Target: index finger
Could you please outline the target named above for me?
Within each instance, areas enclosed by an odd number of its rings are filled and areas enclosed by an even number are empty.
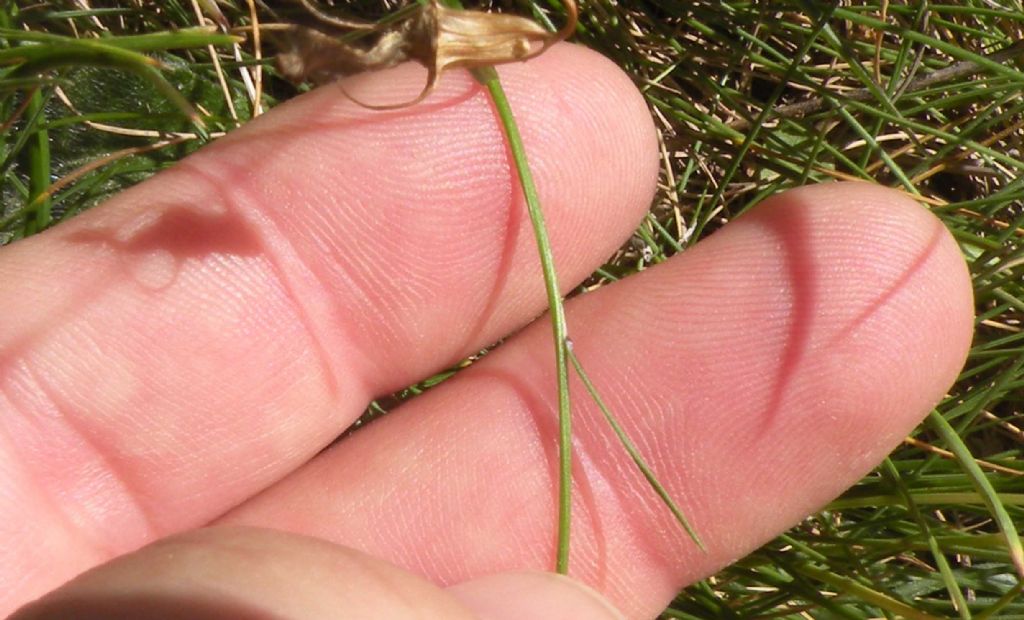
[[[273,482],[317,452],[361,413],[370,398],[422,378],[527,322],[543,308],[544,291],[532,238],[498,127],[486,96],[468,76],[452,75],[423,106],[384,114],[362,110],[328,87],[286,105],[161,175],[68,224],[0,251],[0,295],[5,301],[0,351],[0,536],[11,543],[0,549],[0,612],[90,566],[170,532],[203,524]],[[624,75],[596,53],[561,45],[534,62],[502,68],[548,215],[556,262],[565,285],[583,278],[627,236],[651,199],[657,171],[654,133],[643,101]],[[420,69],[408,66],[350,81],[346,88],[369,101],[399,100],[418,85]]]

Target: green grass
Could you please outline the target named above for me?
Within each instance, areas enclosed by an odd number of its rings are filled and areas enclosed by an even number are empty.
[[[662,136],[663,167],[659,195],[639,231],[584,285],[591,287],[628,275],[682,251],[767,196],[807,183],[839,178],[869,179],[913,195],[941,218],[959,240],[973,275],[978,315],[975,341],[966,368],[938,409],[889,460],[821,512],[722,572],[685,590],[665,613],[665,618],[1024,618],[1016,571],[1006,523],[1024,524],[1023,414],[1024,360],[1022,257],[1024,166],[1024,48],[1024,9],[1007,1],[1003,10],[981,0],[946,4],[871,2],[822,11],[823,3],[659,2],[593,0],[584,5],[576,40],[600,50],[630,73],[644,92]],[[254,103],[239,68],[256,64],[249,49],[194,31],[179,32],[198,23],[189,2],[168,2],[143,10],[115,1],[89,12],[67,4],[9,3],[0,8],[0,27],[79,38],[101,34],[109,48],[91,49],[93,66],[72,65],[87,56],[67,56],[68,40],[39,40],[37,67],[53,68],[42,77],[11,64],[0,73],[0,241],[11,241],[44,229],[147,177],[252,116]],[[160,59],[162,77],[205,115],[199,129],[136,55]],[[501,10],[559,20],[557,0],[502,2]],[[267,108],[297,92],[268,73],[263,104]],[[355,2],[349,14],[373,19],[387,13],[378,2]],[[438,382],[435,377],[374,406],[382,411]],[[0,58],[14,56],[25,35],[0,34]],[[223,9],[232,24],[247,24],[247,9]],[[122,37],[176,30],[176,39]],[[221,70],[214,65],[206,44],[215,44]]]

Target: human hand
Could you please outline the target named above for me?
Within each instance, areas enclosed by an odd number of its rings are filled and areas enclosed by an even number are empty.
[[[544,308],[544,292],[529,226],[488,99],[468,77],[449,74],[425,105],[386,114],[363,111],[328,87],[290,103],[98,209],[0,252],[0,298],[4,299],[0,356],[0,612],[4,613],[107,561],[19,618],[68,617],[69,605],[166,605],[195,617],[324,617],[324,608],[383,618],[423,605],[423,617],[458,617],[457,605],[499,619],[499,602],[568,601],[567,617],[597,617],[595,599],[561,579],[518,574],[473,582],[484,575],[551,568],[555,538],[555,386],[548,324],[533,324],[465,372],[318,455],[362,411],[367,401],[429,375],[528,323]],[[709,548],[697,550],[646,486],[589,401],[576,397],[572,576],[598,590],[629,618],[653,617],[680,587],[738,558],[821,506],[870,470],[922,417],[955,378],[970,342],[972,304],[965,263],[941,223],[904,196],[866,184],[831,184],[777,195],[676,259],[568,303],[570,333],[589,374]],[[539,185],[562,282],[578,282],[626,239],[649,204],[657,176],[656,142],[648,111],[628,79],[593,52],[562,44],[531,63],[501,68]],[[419,88],[419,69],[406,67],[346,82],[365,101],[402,100]],[[151,542],[212,523],[268,527],[308,536],[229,528],[193,532],[110,562]],[[472,582],[451,591],[429,586],[404,570],[442,586]]]

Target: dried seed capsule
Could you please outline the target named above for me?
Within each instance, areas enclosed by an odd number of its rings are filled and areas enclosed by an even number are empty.
[[[438,0],[430,0],[407,18],[379,29],[379,36],[370,44],[348,43],[314,29],[290,25],[278,25],[270,30],[280,33],[278,65],[283,76],[293,81],[323,83],[363,71],[387,68],[407,60],[416,60],[428,69],[427,83],[421,93],[410,101],[393,105],[372,105],[348,96],[362,106],[373,109],[391,109],[409,106],[423,100],[433,89],[442,73],[450,68],[473,68],[526,60],[540,54],[557,41],[563,40],[575,29],[577,10],[574,0],[566,0],[565,5],[569,19],[560,31],[553,33],[527,18],[471,10],[451,9],[440,4]],[[329,25],[370,30],[378,27],[325,16],[306,0],[301,0],[314,16]]]

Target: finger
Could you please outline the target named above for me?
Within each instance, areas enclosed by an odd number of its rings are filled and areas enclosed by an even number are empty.
[[[205,522],[316,453],[362,412],[371,397],[411,383],[483,346],[534,317],[544,306],[544,291],[529,226],[498,126],[485,94],[467,75],[452,74],[422,106],[385,114],[360,109],[331,86],[287,104],[152,180],[59,228],[0,251],[0,295],[5,300],[0,341],[0,511],[0,537],[22,541],[0,551],[0,614],[5,596],[43,591],[85,568],[165,533]],[[575,46],[559,46],[534,62],[502,68],[542,196],[563,284],[580,280],[627,237],[652,196],[657,166],[650,116],[629,80],[605,59]],[[423,72],[406,66],[377,75],[353,78],[348,88],[367,101],[402,98]]]
[[[963,363],[971,334],[971,294],[966,269],[957,247],[938,220],[900,194],[865,184],[832,184],[791,191],[765,202],[693,249],[663,265],[573,301],[568,318],[575,349],[610,406],[708,545],[708,553],[699,552],[652,494],[577,383],[574,388],[575,506],[570,573],[601,591],[630,618],[652,618],[682,586],[742,556],[829,501],[880,461],[942,396]],[[549,327],[538,323],[462,374],[356,434],[227,517],[227,522],[257,524],[313,534],[377,554],[444,584],[515,567],[549,568],[554,556],[556,472],[556,395]]]
[[[34,620],[80,618],[107,620],[122,618],[220,620],[238,618],[272,618],[276,620],[334,618],[473,620],[529,617],[538,620],[558,620],[571,618],[614,619],[620,616],[592,591],[568,579],[544,574],[497,575],[455,587],[449,593],[406,571],[356,551],[313,538],[262,529],[221,527],[188,532],[153,544],[90,571],[15,613],[11,620]],[[515,609],[531,611],[527,616],[507,615]],[[500,598],[513,595],[525,599],[521,601]]]
[[[526,618],[538,620],[573,620],[584,618],[591,620],[620,620],[625,617],[594,590],[567,577],[553,573],[535,572],[513,572],[489,575],[449,587],[447,591],[480,617],[487,620],[520,620]]]
[[[470,620],[474,617],[455,598],[418,577],[369,556],[313,538],[250,528],[215,528],[191,532],[163,540],[89,571],[16,613],[11,620],[38,620],[64,618],[126,619],[133,618],[196,618],[206,620],[237,618],[307,619],[338,617],[340,613],[349,618],[446,618]]]

